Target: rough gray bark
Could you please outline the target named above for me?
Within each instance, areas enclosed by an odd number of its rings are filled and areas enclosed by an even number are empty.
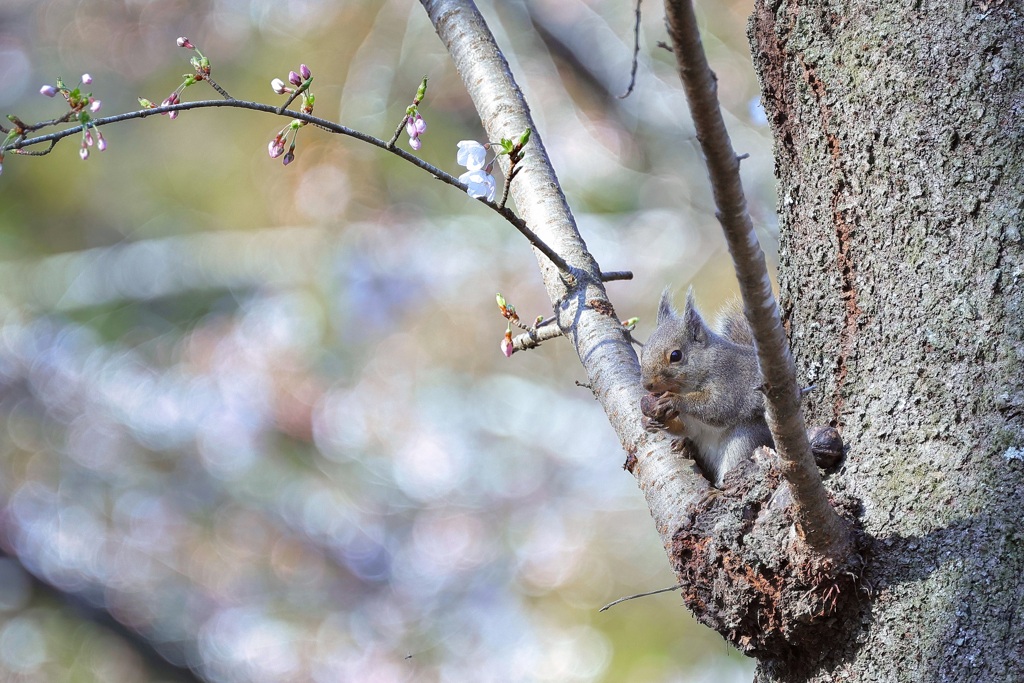
[[[1024,208],[1024,12],[1013,2],[758,2],[750,25],[754,54],[775,136],[781,228],[780,275],[783,307],[801,377],[818,386],[806,408],[810,422],[837,421],[850,450],[844,468],[826,483],[833,490],[859,499],[871,548],[865,578],[873,593],[845,617],[845,636],[835,639],[817,672],[779,664],[759,666],[758,681],[1015,681],[1024,676],[1024,559],[1021,513],[1024,493],[1024,310],[1022,304],[1024,261],[1020,230]]]

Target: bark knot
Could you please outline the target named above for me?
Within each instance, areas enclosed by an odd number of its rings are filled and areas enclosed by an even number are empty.
[[[846,624],[857,620],[843,618],[857,612],[862,603],[860,589],[864,544],[859,534],[854,554],[839,564],[810,556],[793,545],[792,499],[773,450],[759,449],[753,461],[727,474],[723,489],[714,491],[690,508],[685,524],[674,534],[671,551],[674,568],[681,582],[683,600],[700,622],[716,630],[743,652],[764,661],[791,662],[816,660],[818,654],[829,651],[829,643]],[[844,516],[852,517],[851,511],[839,509]]]

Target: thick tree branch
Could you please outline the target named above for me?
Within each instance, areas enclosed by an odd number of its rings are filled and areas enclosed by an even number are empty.
[[[572,266],[575,282],[566,281],[544,258],[538,261],[559,327],[576,350],[587,373],[591,389],[601,403],[627,454],[627,468],[637,477],[666,548],[670,547],[673,534],[682,524],[687,506],[708,491],[708,484],[691,463],[672,452],[667,437],[647,434],[641,427],[639,365],[627,335],[608,300],[598,266],[584,244],[547,155],[540,132],[502,54],[472,0],[420,0],[442,41],[446,45],[473,101],[489,139],[514,138],[528,128],[533,131],[528,152],[511,188],[512,197],[526,222]],[[508,158],[499,158],[507,171]]]
[[[787,338],[782,325],[763,254],[755,234],[740,179],[740,161],[733,148],[722,117],[717,95],[717,79],[708,64],[702,45],[691,0],[666,0],[667,23],[680,76],[687,97],[698,139],[705,156],[720,223],[725,234],[738,278],[746,315],[752,327],[764,380],[768,419],[784,474],[792,489],[796,524],[800,535],[812,549],[826,556],[844,556],[851,548],[848,527],[830,506],[811,452],[801,411],[799,389]]]

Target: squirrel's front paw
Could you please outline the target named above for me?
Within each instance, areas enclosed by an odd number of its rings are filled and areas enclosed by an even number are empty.
[[[642,423],[646,431],[663,431],[672,429],[672,422],[679,414],[676,404],[677,395],[669,393],[656,394],[648,393],[643,396],[640,402],[640,407],[642,415]]]

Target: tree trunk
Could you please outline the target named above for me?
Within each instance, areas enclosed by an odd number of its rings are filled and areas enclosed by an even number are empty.
[[[774,129],[781,229],[780,274],[783,309],[802,381],[816,386],[806,406],[809,423],[837,422],[849,447],[845,466],[826,483],[832,491],[861,501],[861,521],[870,543],[859,610],[846,613],[845,637],[836,640],[813,675],[784,664],[759,666],[758,681],[1010,681],[1024,678],[1024,532],[1020,521],[1024,491],[1024,311],[1021,306],[1024,269],[1020,229],[1024,202],[1024,66],[1024,16],[1012,2],[758,2],[750,25],[754,59],[762,82],[764,106]]]

